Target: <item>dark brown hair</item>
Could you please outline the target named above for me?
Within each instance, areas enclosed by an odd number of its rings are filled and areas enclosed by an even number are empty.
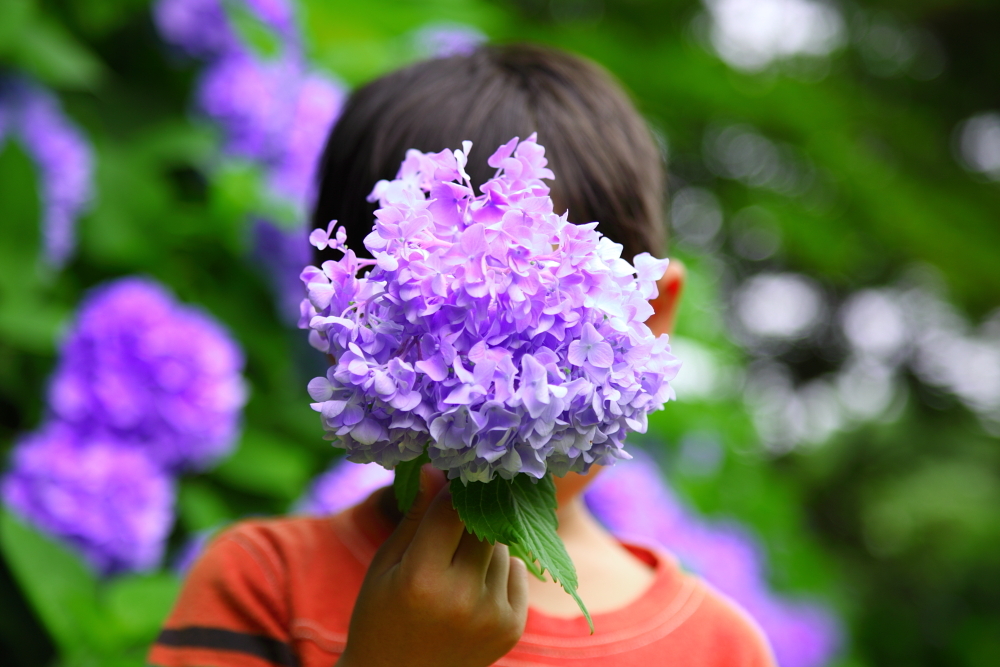
[[[330,135],[321,161],[317,201],[313,215],[313,226],[324,227],[334,218],[347,229],[349,246],[360,255],[367,255],[361,241],[372,229],[374,205],[365,201],[377,180],[394,178],[407,148],[428,152],[460,147],[464,139],[475,143],[467,171],[477,187],[493,175],[485,160],[497,147],[516,135],[524,139],[536,131],[556,178],[550,184],[557,212],[569,210],[569,220],[576,223],[599,221],[599,231],[624,246],[623,256],[628,259],[645,250],[657,256],[664,250],[663,207],[665,182],[660,154],[647,126],[619,85],[599,66],[578,56],[534,45],[482,46],[472,53],[421,62],[378,79],[353,92]]]

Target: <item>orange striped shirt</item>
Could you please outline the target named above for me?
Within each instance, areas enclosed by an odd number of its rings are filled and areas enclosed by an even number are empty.
[[[371,558],[392,529],[372,499],[332,517],[244,521],[220,535],[194,565],[173,611],[149,655],[149,664],[159,667],[332,667],[345,647],[352,608]],[[650,667],[673,665],[704,667],[773,667],[774,663],[766,639],[745,613],[699,579],[682,572],[670,555],[626,544],[635,555],[655,568],[654,582],[641,597],[618,611],[593,614],[597,632],[591,636],[585,619],[554,618],[530,608],[524,634],[516,647],[496,664],[509,667],[568,665],[583,667]]]

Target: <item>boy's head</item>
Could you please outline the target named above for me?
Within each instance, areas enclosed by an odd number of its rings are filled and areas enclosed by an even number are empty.
[[[468,170],[477,187],[493,175],[485,160],[496,148],[516,135],[523,139],[536,131],[556,178],[550,185],[557,212],[569,210],[569,220],[576,223],[599,221],[599,231],[623,246],[626,260],[643,251],[659,256],[664,252],[664,173],[658,148],[646,124],[618,84],[599,66],[574,55],[534,45],[482,46],[472,53],[421,62],[373,81],[352,94],[330,136],[322,158],[313,226],[324,227],[334,218],[347,229],[349,246],[360,255],[366,255],[362,241],[371,230],[374,206],[365,200],[378,180],[394,178],[407,149],[414,148],[426,152],[459,147],[464,139],[475,143]]]
[[[666,242],[663,221],[665,180],[661,154],[646,124],[619,85],[600,67],[579,57],[535,45],[482,46],[472,53],[421,62],[373,81],[352,94],[327,142],[321,162],[313,227],[324,227],[334,219],[347,230],[347,244],[360,256],[368,256],[362,241],[371,232],[375,206],[365,200],[377,181],[394,179],[408,148],[429,152],[459,147],[464,139],[475,143],[467,169],[474,185],[479,186],[494,175],[485,158],[515,135],[523,139],[536,131],[556,178],[549,184],[557,212],[568,210],[573,223],[599,222],[598,231],[623,246],[623,257],[630,260],[641,251],[662,256]],[[671,330],[684,279],[683,266],[672,261],[652,303],[655,313],[647,322],[655,335]],[[559,505],[578,495],[600,468],[595,466],[589,476],[571,475],[556,480]],[[321,250],[316,263],[325,259]]]

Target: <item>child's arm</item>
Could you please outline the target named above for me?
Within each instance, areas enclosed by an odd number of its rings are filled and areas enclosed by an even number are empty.
[[[466,532],[452,505],[446,487],[433,498],[422,498],[378,552],[370,566],[353,611],[346,649],[336,667],[426,666],[441,667],[485,667],[494,663],[514,646],[523,632],[527,615],[527,573],[523,562],[510,556],[506,546],[482,542]]]

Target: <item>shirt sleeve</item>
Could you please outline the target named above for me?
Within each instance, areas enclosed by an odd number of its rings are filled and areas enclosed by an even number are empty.
[[[251,521],[225,531],[213,541],[191,569],[174,608],[148,656],[148,664],[157,667],[298,667],[299,663],[290,639],[285,573],[280,556],[264,532]]]
[[[708,642],[714,646],[718,667],[778,667],[770,644],[764,631],[748,612],[735,602],[703,583],[710,592],[702,605],[702,610],[709,619],[705,626],[711,636]]]

